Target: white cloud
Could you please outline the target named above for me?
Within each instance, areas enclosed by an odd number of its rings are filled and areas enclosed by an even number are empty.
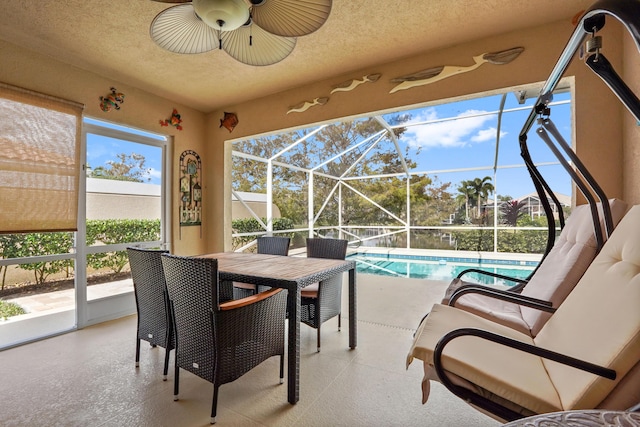
[[[475,135],[471,136],[470,141],[478,143],[489,141],[495,141],[496,137],[497,129],[494,127],[490,127],[488,128],[479,130]],[[500,133],[500,138],[503,138],[508,132],[502,131]]]
[[[162,172],[161,171],[154,168],[149,168],[149,175],[152,179],[152,181],[159,181],[162,176]]]
[[[424,125],[408,127],[403,137],[410,147],[420,147],[424,148],[437,147],[463,147],[472,143],[479,143],[495,140],[496,131],[495,127],[485,127],[486,123],[495,120],[495,115],[479,115],[487,112],[478,110],[468,110],[459,114],[455,119],[438,122],[439,118],[435,109],[431,108],[422,111],[420,115],[407,122],[412,123],[428,121],[436,121],[436,122]],[[503,131],[501,137],[507,134]]]

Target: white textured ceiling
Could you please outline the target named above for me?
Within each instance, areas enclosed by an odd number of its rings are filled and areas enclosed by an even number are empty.
[[[204,112],[282,91],[316,81],[431,50],[501,33],[570,18],[593,2],[586,0],[334,0],[331,14],[325,25],[313,34],[299,38],[292,54],[280,63],[264,67],[253,67],[239,63],[221,50],[195,55],[180,55],[165,51],[155,45],[149,37],[149,25],[156,14],[171,5],[147,0],[0,0],[0,38],[12,43],[109,78],[184,104]]]

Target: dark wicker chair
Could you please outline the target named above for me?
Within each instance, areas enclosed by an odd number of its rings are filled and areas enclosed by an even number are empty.
[[[276,288],[247,298],[220,303],[219,295],[217,259],[163,255],[162,259],[170,301],[174,313],[176,341],[174,400],[178,400],[180,367],[212,383],[214,387],[212,400],[211,423],[215,423],[219,386],[235,380],[271,356],[280,356],[280,383],[284,382],[284,367],[286,292]]]
[[[133,280],[137,311],[137,337],[135,359],[137,368],[139,364],[141,339],[149,342],[153,347],[158,346],[165,349],[165,357],[163,374],[165,381],[167,377],[170,351],[175,348],[172,319],[170,314],[168,296],[162,264],[161,255],[169,251],[134,248],[127,248],[132,279]]]
[[[328,280],[302,288],[301,295],[301,321],[307,325],[317,329],[317,351],[320,352],[321,342],[321,324],[338,315],[338,330],[340,330],[341,324],[341,309],[342,275],[337,275]],[[340,239],[318,238],[308,238],[306,242],[307,252],[307,257],[318,258],[323,258],[345,260],[348,241]]]
[[[290,237],[270,236],[262,236],[257,239],[257,253],[262,254],[270,254],[275,255],[288,256],[290,241]],[[257,286],[253,284],[234,282],[233,285],[234,298],[237,299],[249,296],[269,289],[269,287],[263,286]]]

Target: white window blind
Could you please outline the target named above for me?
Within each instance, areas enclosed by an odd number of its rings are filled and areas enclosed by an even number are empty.
[[[11,233],[53,231],[77,231],[78,193],[80,166],[81,118],[83,105],[0,83],[0,233]]]

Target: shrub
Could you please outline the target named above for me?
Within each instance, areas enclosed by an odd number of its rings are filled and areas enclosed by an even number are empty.
[[[156,241],[160,239],[160,220],[140,220],[124,219],[122,220],[93,220],[87,221],[87,244],[92,245],[97,243],[108,244],[124,243],[142,241]],[[88,263],[92,268],[97,269],[109,268],[113,273],[120,273],[128,262],[128,257],[126,251],[118,251],[96,254],[92,254],[88,256]]]
[[[0,235],[0,257],[4,259],[70,253],[73,248],[73,233],[67,232],[50,232],[48,233],[29,233]],[[160,220],[125,220],[93,220],[87,221],[87,245],[101,244],[113,244],[143,241],[156,241],[160,239]],[[50,275],[67,271],[67,277],[72,276],[73,259],[64,259],[51,261],[20,264],[20,269],[33,271],[36,285],[45,283]],[[95,269],[109,268],[113,273],[120,273],[129,261],[125,250],[106,253],[92,254],[88,255],[88,264]],[[0,289],[4,289],[7,267],[0,267],[0,274],[1,280]]]
[[[6,319],[9,317],[24,314],[26,313],[22,307],[17,304],[10,302],[0,300],[0,318]]]
[[[20,234],[18,242],[14,242],[17,256],[22,257],[29,257],[48,254],[63,254],[68,253],[72,250],[73,244],[73,237],[72,233],[66,232],[55,232],[51,233],[34,233]],[[41,284],[45,282],[49,275],[61,272],[72,267],[74,260],[68,259],[43,262],[36,262],[25,264],[20,264],[20,268],[33,271],[36,284]]]

